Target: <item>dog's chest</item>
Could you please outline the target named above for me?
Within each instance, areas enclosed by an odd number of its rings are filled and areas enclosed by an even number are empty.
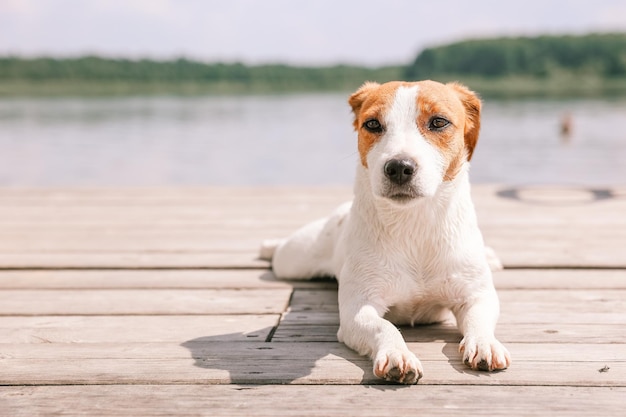
[[[449,251],[442,250],[441,242],[434,244],[419,239],[401,245],[397,240],[391,245],[386,245],[381,242],[377,249],[372,251],[371,276],[373,282],[363,282],[365,286],[371,285],[378,290],[378,296],[384,305],[388,306],[388,319],[397,324],[431,323],[442,320],[442,310],[446,309],[455,304],[460,295],[458,273],[455,261],[445,254]]]
[[[431,323],[441,321],[443,311],[450,306],[448,280],[443,276],[428,275],[424,271],[408,270],[398,271],[386,277],[390,280],[387,290],[383,296],[384,302],[388,306],[387,319],[397,324]]]
[[[347,247],[351,265],[357,265],[358,275],[366,278],[360,282],[365,292],[378,298],[388,309],[389,320],[398,324],[428,323],[440,320],[442,310],[449,308],[463,298],[465,291],[463,277],[467,268],[468,256],[474,243],[481,243],[474,237],[480,235],[472,225],[466,222],[466,207],[462,204],[452,205],[425,200],[411,210],[368,210],[357,205],[358,214]]]

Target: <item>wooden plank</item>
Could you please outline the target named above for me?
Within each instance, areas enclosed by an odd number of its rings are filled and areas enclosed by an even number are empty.
[[[257,340],[222,340],[208,336],[204,336],[182,342],[140,342],[56,343],[0,343],[1,359],[30,359],[71,360],[108,358],[113,359],[151,359],[158,358],[181,359],[204,359],[219,363],[226,361],[252,361],[267,362],[268,369],[272,361],[276,363],[293,358],[308,362],[331,360],[357,361],[366,359],[344,345],[336,342],[303,344],[291,343],[270,343]],[[577,362],[581,360],[603,364],[607,363],[626,362],[626,351],[624,344],[606,343],[580,343],[576,344],[560,343],[518,343],[507,343],[507,347],[513,356],[515,362]],[[439,342],[409,342],[408,346],[421,360],[446,362],[461,359],[457,343]],[[593,355],[585,354],[593,351]]]
[[[160,231],[193,230],[194,228],[223,230],[225,226],[238,228],[249,227],[254,229],[293,228],[301,224],[330,214],[342,201],[327,204],[316,202],[304,205],[295,205],[277,199],[271,207],[251,198],[239,206],[235,205],[227,206],[213,202],[202,205],[160,206],[143,206],[123,205],[110,207],[77,205],[64,207],[48,206],[33,206],[29,207],[13,206],[0,206],[0,228],[5,231],[32,230],[36,227],[53,232],[93,229],[105,230],[106,228],[121,229],[125,227],[139,231]],[[250,210],[250,202],[255,202],[254,210]],[[271,227],[264,227],[267,223]]]
[[[109,230],[119,233],[152,235],[156,234],[188,232],[196,234],[200,234],[212,231],[224,233],[232,230],[238,232],[250,231],[259,232],[292,230],[309,222],[328,216],[335,209],[325,210],[319,209],[296,212],[287,207],[265,211],[261,208],[250,210],[249,205],[255,201],[251,199],[246,210],[228,210],[212,213],[210,207],[198,207],[196,212],[189,212],[184,209],[168,211],[164,208],[154,208],[147,212],[142,209],[131,210],[123,208],[116,210],[88,210],[81,208],[71,211],[66,209],[58,213],[53,209],[45,208],[17,209],[13,212],[0,212],[4,217],[0,222],[0,229],[4,233],[17,235],[21,231],[32,233],[39,229],[51,234],[79,234],[92,230],[105,232]],[[511,233],[524,237],[535,234],[541,235],[551,235],[560,231],[563,238],[575,237],[577,229],[588,231],[595,237],[611,237],[611,227],[616,226],[613,236],[624,236],[620,226],[626,225],[626,220],[620,218],[610,222],[611,217],[619,214],[617,210],[598,211],[597,215],[605,215],[601,220],[588,220],[582,219],[575,229],[567,228],[568,224],[567,219],[556,219],[561,213],[557,210],[550,211],[541,219],[526,219],[522,221],[507,217],[516,215],[523,216],[524,212],[509,211],[490,213],[492,217],[487,217],[479,223],[484,233],[489,236],[507,236]],[[571,214],[570,223],[590,213],[582,210],[575,215]],[[101,216],[107,216],[99,222]],[[555,216],[554,222],[550,215]]]
[[[151,270],[18,270],[0,271],[0,289],[87,289],[102,288],[106,289],[139,288],[216,288],[269,288],[291,288],[334,289],[338,286],[334,280],[327,279],[305,280],[291,280],[287,281],[277,280],[271,271],[264,269],[248,269],[230,270],[226,269],[166,270],[153,269]],[[552,269],[519,269],[497,271],[494,275],[494,284],[499,289],[626,289],[626,270]]]
[[[233,237],[231,230],[225,239],[219,239],[210,229],[201,233],[194,231],[178,231],[174,233],[160,233],[126,232],[108,231],[106,235],[97,230],[86,230],[79,232],[46,233],[43,229],[27,233],[23,231],[14,234],[3,233],[4,240],[0,241],[0,254],[25,253],[106,253],[110,252],[125,253],[196,252],[223,252],[227,251],[238,252],[254,252],[259,250],[263,236],[250,236],[250,231],[245,238]],[[92,237],[98,235],[97,240]]]
[[[613,289],[599,290],[568,290],[556,289],[548,291],[541,289],[508,290],[502,289],[497,292],[500,299],[502,320],[506,322],[563,322],[592,323],[596,320],[602,320],[601,323],[624,323],[626,316],[626,290]],[[322,311],[333,312],[338,311],[337,293],[333,290],[299,289],[294,292],[290,306],[290,312],[297,312]]]
[[[532,238],[522,238],[513,234],[496,239],[492,237],[486,236],[486,241],[498,254],[503,265],[507,268],[619,268],[626,268],[626,257],[624,257],[622,248],[626,245],[626,238],[617,237],[608,241],[600,237],[596,238],[586,235],[582,230],[578,237],[567,240],[562,240],[558,233],[550,236]]]
[[[250,342],[266,340],[277,324],[280,316],[275,313],[265,315],[199,315],[187,316],[183,315],[171,316],[48,316],[26,317],[0,317],[0,342],[6,344],[13,343],[25,349],[26,344],[42,344],[46,347],[53,343],[75,344],[80,343],[118,343],[122,346],[131,343],[171,342],[176,343],[201,337],[214,341],[226,342],[241,341]],[[1,353],[6,345],[0,344]]]
[[[149,253],[116,252],[104,253],[0,253],[0,269],[116,269],[178,269],[182,268],[191,269],[211,268],[215,269],[238,268],[258,269],[268,267],[268,263],[258,259],[258,248],[253,251],[236,253],[232,252],[220,253],[159,252]]]
[[[123,239],[130,239],[131,243],[149,241],[152,237],[170,240],[157,243],[183,246],[185,238],[191,239],[188,248],[199,249],[218,241],[233,240],[248,243],[254,240],[257,244],[259,239],[279,237],[284,237],[313,219],[294,220],[291,216],[277,214],[267,219],[255,215],[249,220],[236,218],[229,212],[230,217],[222,219],[212,217],[212,223],[198,221],[184,225],[167,225],[156,219],[158,225],[152,225],[148,222],[143,225],[128,217],[128,224],[113,225],[105,223],[94,225],[79,225],[59,223],[58,219],[54,220],[54,225],[41,225],[29,220],[22,224],[12,221],[10,225],[0,225],[1,233],[13,242],[13,246],[3,243],[0,250],[9,251],[15,247],[33,250],[49,250],[53,248],[59,251],[81,250],[74,245],[81,243],[88,245],[85,250],[92,250],[93,242],[102,239],[102,250],[111,250],[110,245],[117,240],[120,244],[124,244]],[[482,228],[487,241],[506,242],[511,236],[523,241],[536,239],[538,244],[558,244],[576,242],[582,235],[586,236],[584,247],[599,245],[604,240],[611,242],[624,240],[626,233],[618,222],[613,222],[604,226],[580,224],[575,228],[567,228],[567,225],[552,224],[493,225]],[[543,239],[558,237],[557,242],[544,242]],[[98,239],[94,240],[94,233],[98,233]],[[134,248],[129,243],[128,249]]]
[[[291,280],[287,281],[277,280],[271,271],[264,269],[244,269],[234,270],[222,269],[134,270],[18,270],[0,271],[0,289],[75,289],[170,288],[188,289],[195,288],[242,288],[291,288],[336,289],[337,285],[333,279],[299,280]],[[494,274],[494,282],[497,289],[626,289],[626,270],[554,269],[512,269],[499,271]]]
[[[223,231],[197,226],[188,230],[162,231],[119,228],[72,230],[53,232],[41,229],[8,231],[0,230],[5,238],[0,241],[0,267],[8,268],[21,262],[33,262],[33,267],[42,265],[36,258],[47,259],[50,267],[59,267],[59,261],[69,266],[105,266],[109,263],[119,263],[121,267],[129,265],[125,258],[134,258],[148,266],[177,266],[177,258],[190,259],[205,259],[201,266],[222,266],[226,257],[232,258],[231,265],[236,265],[236,260],[249,267],[257,256],[261,241],[266,238],[289,235],[292,229],[272,230],[266,229],[254,230],[248,226],[233,226]],[[496,250],[505,266],[511,268],[532,266],[537,267],[581,267],[626,268],[626,259],[622,249],[626,244],[626,228],[613,224],[604,229],[579,227],[570,229],[563,226],[522,226],[518,228],[498,227],[497,231],[485,233],[486,242]],[[253,266],[262,267],[268,265],[257,261]]]
[[[93,224],[83,224],[70,222],[64,223],[56,216],[51,216],[50,224],[41,223],[34,219],[17,219],[11,222],[6,218],[0,226],[3,235],[12,239],[21,246],[32,242],[36,236],[43,238],[42,248],[46,249],[55,239],[64,238],[69,242],[57,242],[59,250],[65,250],[77,242],[89,243],[89,238],[94,239],[92,233],[99,233],[105,241],[119,237],[139,241],[155,237],[168,238],[177,243],[187,236],[194,240],[194,247],[199,247],[201,243],[200,239],[218,240],[235,237],[243,240],[247,236],[259,239],[285,236],[300,227],[317,218],[300,218],[284,213],[274,213],[266,218],[249,211],[246,218],[238,218],[232,213],[228,213],[221,217],[214,216],[207,220],[195,217],[191,221],[181,224],[170,224],[168,215],[163,215],[164,219],[154,218],[156,224],[152,224],[144,217],[140,220],[127,215],[123,219],[125,223],[113,224],[105,222],[97,223],[98,215],[94,215]],[[581,234],[587,234],[593,243],[603,239],[612,240],[622,240],[626,234],[620,226],[624,226],[619,221],[604,225],[582,224],[574,228],[567,228],[567,224],[540,224],[500,225],[496,224],[483,226],[482,230],[487,238],[504,240],[512,235],[523,240],[558,236],[560,240],[569,241],[577,239]],[[76,220],[77,215],[67,215],[68,219]],[[11,248],[5,244],[0,249],[6,250]],[[99,216],[110,215],[107,213],[99,213]],[[589,246],[589,242],[585,241],[585,246]],[[178,216],[175,212],[170,216]]]
[[[371,361],[363,357],[341,357],[330,355],[320,356],[313,360],[303,359],[295,349],[290,356],[265,360],[263,350],[250,359],[222,357],[219,350],[212,350],[209,355],[195,358],[134,358],[131,351],[127,358],[109,358],[103,350],[98,358],[56,358],[52,360],[48,358],[2,358],[2,372],[0,376],[0,385],[130,384],[171,384],[175,383],[196,384],[331,384],[349,385],[379,383],[378,379],[373,375]],[[444,360],[422,360],[425,374],[420,383],[424,385],[454,384],[459,385],[549,385],[626,387],[626,361],[590,361],[583,358],[577,361],[558,361],[518,360],[506,371],[491,373],[472,371],[463,364],[454,345],[449,348],[457,352]],[[220,344],[224,352],[231,349],[230,344]],[[55,350],[56,344],[48,345],[51,352]]]
[[[279,315],[235,315],[181,316],[62,316],[4,317],[0,318],[0,340],[6,343],[92,343],[117,342],[121,343],[175,341],[192,339],[201,335],[220,340],[264,340],[278,321]],[[561,343],[626,343],[626,335],[623,331],[623,324],[576,324],[560,323],[508,324],[500,323],[497,329],[497,335],[504,342]],[[338,327],[338,318],[335,313],[329,318],[320,318],[313,314],[309,323],[305,319],[295,320],[288,314],[273,335],[272,342],[336,342],[336,334]],[[404,338],[410,342],[429,342],[433,341],[458,342],[462,338],[454,324],[400,328]]]
[[[417,408],[422,415],[447,417],[457,415],[484,417],[487,409],[489,415],[526,416],[584,417],[593,416],[616,417],[623,415],[625,388],[568,387],[472,386],[427,386],[399,387],[386,385],[372,386],[316,386],[242,385],[208,386],[198,385],[95,385],[79,386],[0,387],[0,401],[7,416],[28,417],[39,415],[72,416],[78,415],[121,416],[196,416],[201,415],[224,416],[266,416],[271,417],[294,416],[346,416],[377,417],[387,415],[413,415]]]
[[[500,290],[509,289],[541,289],[545,290],[552,289],[626,289],[626,270],[622,269],[607,270],[587,269],[506,269],[494,273],[494,281],[496,288]]]
[[[513,324],[499,323],[495,335],[504,343],[568,343],[572,344],[581,343],[626,343],[626,335],[623,330],[623,324],[582,324],[560,323],[517,323]],[[299,342],[303,343],[318,342],[337,342],[338,318],[336,324],[320,324],[312,323],[298,324],[282,321],[272,337],[272,342]],[[401,327],[400,330],[405,340],[409,342],[435,342],[440,341],[454,343],[458,343],[462,337],[456,326],[449,325],[437,325],[412,327]]]
[[[291,289],[205,290],[200,289],[192,290],[162,289],[147,290],[139,289],[105,290],[0,290],[0,315],[138,315],[241,314],[271,314],[282,313],[287,307],[291,294]]]
[[[116,269],[151,268],[160,269],[189,268],[193,269],[204,268],[220,269],[229,268],[267,268],[270,263],[258,259],[258,247],[244,247],[227,252],[184,252],[176,251],[106,252],[20,252],[0,253],[0,269]],[[500,247],[488,241],[497,252],[506,268],[601,268],[626,269],[626,261],[622,256],[621,245],[614,245],[606,251],[601,245],[587,249],[579,247],[575,244],[564,244],[557,248],[550,246],[527,249],[524,242],[519,242],[520,246],[508,248]]]
[[[243,203],[252,198],[260,202],[275,203],[277,199],[293,204],[299,203],[308,204],[312,201],[335,200],[341,201],[351,198],[352,192],[351,187],[340,186],[306,187],[277,186],[267,187],[260,186],[248,187],[230,187],[206,187],[135,187],[127,188],[115,187],[81,188],[77,187],[67,188],[56,187],[14,188],[0,188],[0,202],[4,205],[67,205],[74,206],[83,204],[100,206],[105,205],[127,205],[140,204],[152,207],[159,205],[206,205],[217,201],[223,202],[238,202]]]
[[[235,270],[223,269],[178,269],[168,270],[151,269],[147,270],[18,270],[0,271],[0,289],[138,289],[272,289],[315,288],[336,289],[337,285],[335,280],[329,279],[320,279],[300,281],[289,281],[277,280],[271,271],[264,269],[239,269]]]
[[[159,204],[188,205],[205,205],[218,199],[222,202],[243,202],[251,198],[270,203],[282,200],[293,204],[324,200],[337,200],[341,201],[351,198],[352,190],[351,186],[297,187],[286,186],[218,187],[179,187],[85,188],[38,187],[34,188],[0,188],[0,201],[5,205],[36,205],[47,204],[66,205],[89,204],[101,206],[108,203],[120,205],[142,204],[152,207]],[[574,207],[596,204],[611,204],[622,199],[626,194],[626,187],[614,185],[609,188],[559,185],[529,186],[513,187],[495,184],[474,184],[471,191],[475,200],[488,202],[492,205],[522,205],[526,207],[539,209],[554,206]],[[612,198],[599,199],[593,195],[596,188],[600,188]]]

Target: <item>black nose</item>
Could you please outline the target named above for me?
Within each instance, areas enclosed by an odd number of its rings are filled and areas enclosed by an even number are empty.
[[[402,185],[409,181],[413,176],[417,167],[416,163],[411,159],[391,159],[385,163],[384,168],[384,172],[387,178],[397,185]]]

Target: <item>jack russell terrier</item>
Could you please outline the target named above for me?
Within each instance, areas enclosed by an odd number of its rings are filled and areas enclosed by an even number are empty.
[[[265,240],[261,248],[261,258],[271,260],[274,273],[279,279],[306,279],[322,276],[337,277],[340,324],[337,339],[359,353],[373,359],[373,374],[386,380],[407,384],[415,384],[424,375],[421,363],[408,348],[396,326],[434,323],[444,321],[451,310],[463,337],[459,347],[464,363],[472,369],[490,371],[508,368],[511,362],[509,351],[495,338],[494,332],[499,313],[499,301],[493,284],[490,266],[496,268],[499,262],[491,250],[484,245],[471,198],[468,172],[470,159],[478,138],[481,102],[474,93],[458,83],[442,84],[431,81],[413,82],[366,83],[348,99],[354,113],[354,127],[358,134],[358,151],[360,158],[357,168],[353,202],[341,206],[328,217],[306,225],[286,239]]]

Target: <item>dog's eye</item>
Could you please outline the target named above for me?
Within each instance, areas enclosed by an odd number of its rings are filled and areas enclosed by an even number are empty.
[[[441,117],[435,117],[430,120],[429,127],[430,130],[436,130],[434,131],[440,130],[448,126],[450,123],[449,121]]]
[[[378,133],[382,132],[383,129],[381,124],[380,123],[377,119],[368,119],[363,125],[364,128],[370,132],[374,133]]]

